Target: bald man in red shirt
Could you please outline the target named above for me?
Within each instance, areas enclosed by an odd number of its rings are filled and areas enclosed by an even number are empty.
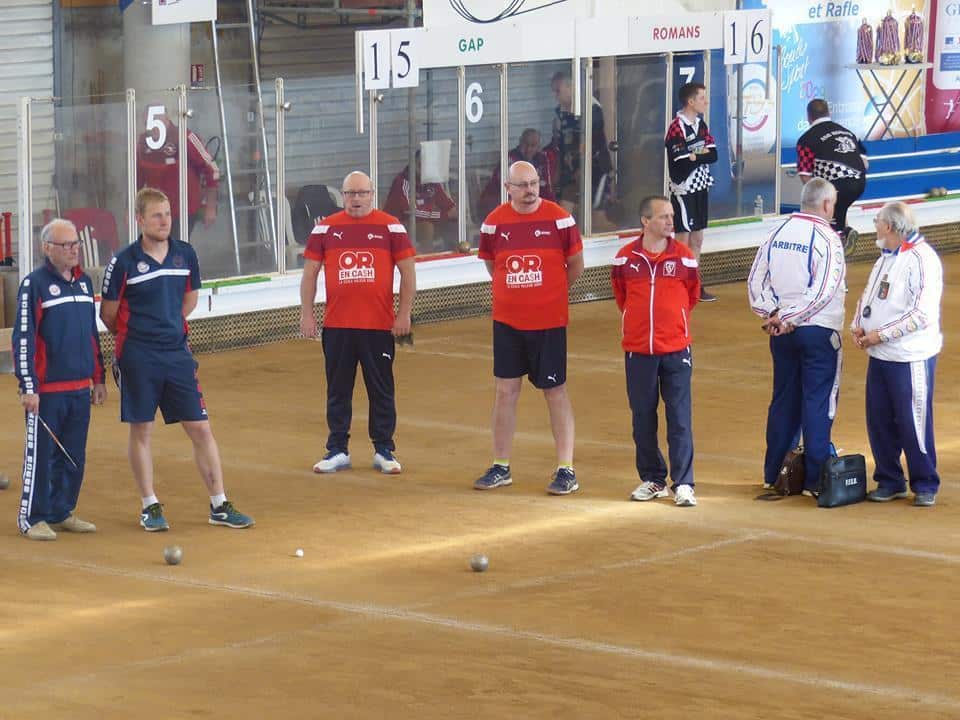
[[[327,386],[327,419],[329,431],[326,456],[312,467],[316,473],[332,473],[352,467],[348,447],[352,410],[352,400],[357,364],[361,366],[369,400],[369,434],[374,447],[373,466],[386,474],[398,474],[402,469],[395,453],[396,406],[392,363],[395,355],[395,338],[410,334],[412,306],[416,287],[413,249],[404,226],[394,217],[373,207],[373,187],[370,178],[362,172],[351,172],[343,182],[344,210],[324,218],[314,229],[307,242],[301,286],[301,333],[309,339],[318,335],[314,309],[319,271],[323,268],[327,303],[322,338]],[[393,296],[395,266],[400,273],[399,310],[394,315]]]
[[[509,461],[516,421],[516,408],[524,376],[544,392],[556,444],[558,464],[547,492],[564,496],[579,489],[573,467],[574,416],[566,388],[566,327],[568,323],[568,289],[583,271],[582,241],[574,218],[558,204],[539,197],[540,179],[533,165],[524,160],[512,164],[505,185],[511,200],[489,214],[482,225],[479,254],[492,278],[494,374],[496,390],[493,417],[494,463],[473,485],[477,490],[490,490],[513,483]]]

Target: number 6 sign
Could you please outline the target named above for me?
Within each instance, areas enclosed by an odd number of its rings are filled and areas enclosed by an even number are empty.
[[[728,65],[749,62],[765,62],[769,59],[770,43],[770,15],[768,11],[761,10],[757,11],[737,11],[725,13],[724,18],[724,63]]]

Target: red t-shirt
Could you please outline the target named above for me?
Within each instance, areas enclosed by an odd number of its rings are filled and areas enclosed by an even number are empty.
[[[582,252],[582,240],[574,218],[555,202],[543,200],[536,212],[528,214],[520,214],[508,203],[502,204],[489,214],[482,225],[479,258],[494,262],[493,284],[493,319],[519,330],[534,330],[564,327],[568,324],[568,296],[567,259]]]
[[[325,327],[385,330],[391,330],[395,319],[393,301],[394,268],[397,261],[414,256],[415,252],[404,227],[395,217],[374,208],[367,216],[357,219],[342,211],[329,216],[314,228],[308,239],[304,257],[323,264],[326,292]]]

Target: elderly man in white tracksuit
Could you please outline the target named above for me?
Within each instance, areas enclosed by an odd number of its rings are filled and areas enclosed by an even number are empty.
[[[881,251],[858,304],[851,327],[855,343],[869,355],[866,385],[866,418],[869,439],[875,462],[874,478],[879,486],[868,494],[868,499],[881,502],[907,497],[907,484],[901,463],[901,451],[905,455],[915,506],[934,506],[940,481],[937,471],[933,424],[933,395],[936,358],[941,349],[940,306],[943,288],[942,264],[936,253],[920,234],[910,209],[904,203],[894,202],[884,205],[876,218],[877,244]]]
[[[805,494],[816,493],[821,467],[830,453],[830,435],[837,404],[841,361],[841,330],[843,326],[846,267],[842,242],[830,225],[836,199],[836,191],[826,179],[814,178],[804,185],[801,197],[801,211],[792,215],[772,233],[758,249],[749,277],[748,286],[751,309],[765,320],[762,327],[769,335],[774,370],[772,399],[768,411],[763,484],[772,486],[781,468],[784,457],[795,441],[798,429],[802,429],[805,452]]]

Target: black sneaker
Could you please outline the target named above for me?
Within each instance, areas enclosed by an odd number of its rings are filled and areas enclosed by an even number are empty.
[[[715,302],[718,298],[714,295],[706,290],[705,288],[701,287],[701,290],[699,300],[701,302]]]
[[[552,481],[547,489],[548,493],[555,495],[564,495],[572,493],[580,489],[573,468],[562,467],[557,469],[553,476]]]
[[[512,478],[509,467],[497,464],[494,464],[485,472],[483,476],[476,480],[473,487],[478,490],[488,490],[512,484]]]

